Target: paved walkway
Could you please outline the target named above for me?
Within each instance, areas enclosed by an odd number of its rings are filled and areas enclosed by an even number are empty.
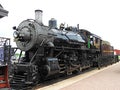
[[[108,66],[108,68],[91,76],[83,79],[72,84],[62,88],[59,90],[120,90],[120,62],[117,63],[111,66]]]

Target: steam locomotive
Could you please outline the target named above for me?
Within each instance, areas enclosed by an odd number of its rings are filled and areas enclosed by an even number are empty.
[[[60,28],[57,28],[57,21],[53,18],[49,21],[49,25],[45,26],[42,22],[42,10],[35,10],[35,20],[33,19],[29,19],[22,21],[16,29],[16,27],[12,28],[15,30],[13,35],[17,46],[21,51],[20,55],[20,57],[23,51],[25,52],[25,57],[21,58],[20,62],[14,64],[14,69],[13,78],[11,79],[11,83],[14,84],[19,84],[28,85],[38,83],[42,80],[43,80],[47,78],[61,74],[64,74],[69,75],[76,72],[81,71],[84,69],[95,66],[96,67],[100,68],[100,67],[108,65],[114,63],[114,49],[110,44],[109,42],[102,40],[102,38],[97,35],[94,34],[87,30],[83,29],[79,29],[79,25],[76,26],[78,27],[73,27],[69,26],[64,28],[64,24],[60,24]]]

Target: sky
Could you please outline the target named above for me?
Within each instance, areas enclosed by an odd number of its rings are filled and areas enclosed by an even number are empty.
[[[120,34],[119,32],[120,28],[120,0],[0,0],[1,5],[5,8],[4,9],[9,11],[9,13],[7,17],[5,17],[0,20],[0,37],[6,37],[11,38],[11,43],[14,47],[15,43],[13,41],[13,34],[14,30],[11,28],[14,26],[18,26],[23,20],[30,19],[34,19],[35,17],[35,13],[33,12],[37,9],[43,10],[43,23],[44,25],[48,25],[48,20],[52,19],[50,18],[54,18],[57,20],[58,28],[60,23],[65,23],[67,26],[67,24],[70,26],[77,26],[78,23],[81,30],[82,29],[86,29],[91,32],[101,37],[102,39],[110,42],[112,46],[114,46],[115,49],[120,49],[120,42],[119,38]]]

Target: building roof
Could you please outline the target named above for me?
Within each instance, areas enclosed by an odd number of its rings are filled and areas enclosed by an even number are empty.
[[[8,11],[3,8],[1,4],[0,5],[0,18],[2,18],[6,16],[8,16]]]

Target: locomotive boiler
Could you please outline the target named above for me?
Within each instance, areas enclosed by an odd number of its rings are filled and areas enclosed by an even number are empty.
[[[20,23],[18,27],[14,27],[13,29],[15,30],[13,35],[17,46],[21,51],[20,55],[21,57],[22,52],[25,52],[25,56],[21,58],[20,56],[20,62],[14,64],[14,69],[13,78],[11,79],[11,83],[14,84],[25,85],[38,83],[41,81],[50,77],[53,77],[60,74],[64,74],[69,75],[76,72],[80,71],[83,69],[88,68],[93,66],[97,66],[100,67],[101,63],[100,65],[99,58],[103,55],[101,54],[102,46],[102,38],[84,29],[80,29],[77,27],[66,27],[65,29],[64,25],[61,25],[60,28],[57,28],[57,23],[55,19],[51,19],[48,26],[45,26],[42,21],[42,10],[35,10],[35,19],[27,19]]]

